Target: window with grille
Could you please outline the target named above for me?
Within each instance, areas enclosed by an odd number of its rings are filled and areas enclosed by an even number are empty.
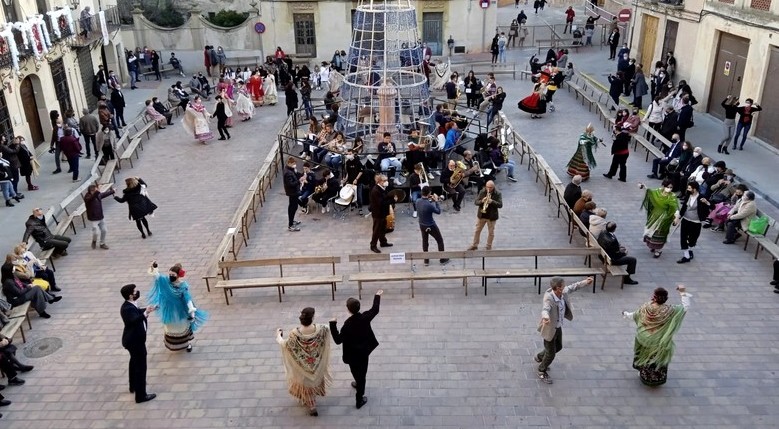
[[[0,135],[6,135],[10,140],[14,137],[14,133],[11,120],[10,114],[7,105],[4,93],[6,91],[0,91]]]
[[[751,0],[751,5],[749,6],[753,9],[765,11],[769,11],[770,9],[771,4],[771,0]]]

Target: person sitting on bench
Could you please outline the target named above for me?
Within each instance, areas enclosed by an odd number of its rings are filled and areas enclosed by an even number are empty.
[[[628,276],[624,280],[624,284],[634,285],[639,283],[632,279],[631,275],[635,274],[636,265],[637,261],[635,257],[627,256],[627,250],[619,244],[618,240],[614,234],[617,226],[615,222],[608,222],[605,231],[601,232],[597,239],[598,243],[604,250],[611,259],[612,264],[618,266],[623,265],[627,265]]]

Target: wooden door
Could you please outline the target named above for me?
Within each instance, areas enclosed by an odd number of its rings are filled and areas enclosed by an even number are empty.
[[[775,147],[779,148],[779,112],[779,98],[775,95],[779,94],[779,80],[775,77],[779,75],[779,48],[772,46],[769,53],[769,58],[768,71],[765,76],[764,86],[761,98],[752,97],[764,110],[759,113],[755,116],[755,135]]]
[[[443,13],[439,12],[425,12],[423,15],[423,40],[431,50],[433,55],[442,55],[443,37]]]
[[[20,94],[25,114],[25,118],[28,123],[30,131],[30,136],[35,147],[42,143],[46,140],[44,136],[38,112],[38,108],[36,100],[34,88],[30,77],[25,77],[20,86]]]
[[[712,81],[709,93],[708,112],[719,119],[724,119],[724,112],[720,105],[727,95],[739,96],[742,100],[748,97],[755,97],[751,94],[740,97],[743,76],[749,48],[749,39],[743,38],[726,33],[720,33],[719,46],[717,57],[712,70]]]
[[[657,33],[659,22],[658,18],[644,13],[642,23],[641,52],[639,63],[644,65],[644,70],[646,71],[653,70],[655,45],[657,38]]]
[[[679,23],[675,21],[667,19],[664,39],[663,48],[661,54],[661,58],[665,60],[667,52],[674,52],[677,38]]]
[[[296,49],[296,54],[307,57],[316,57],[316,43],[314,14],[303,14],[293,13],[294,33]]]

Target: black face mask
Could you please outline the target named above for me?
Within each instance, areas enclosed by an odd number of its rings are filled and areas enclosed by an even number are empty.
[[[169,275],[169,278],[170,282],[174,282],[179,278],[175,275]]]
[[[132,295],[133,300],[138,300],[140,297],[140,292],[136,290],[133,295],[133,297]]]

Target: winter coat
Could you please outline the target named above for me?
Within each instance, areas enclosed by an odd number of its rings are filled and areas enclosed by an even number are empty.
[[[124,188],[122,197],[113,197],[118,202],[123,203],[127,202],[129,211],[128,219],[136,220],[140,219],[154,212],[158,207],[146,196],[141,194],[141,185],[145,185],[145,182],[139,179],[139,185],[133,188]]]
[[[648,88],[645,77],[642,71],[635,74],[633,80],[634,92],[634,96],[638,97],[642,97],[648,93]]]
[[[84,135],[95,135],[99,130],[100,124],[98,118],[92,114],[88,114],[81,117],[79,121],[79,128],[80,132]]]
[[[88,193],[83,197],[85,204],[87,219],[91,221],[101,221],[104,217],[102,203],[102,199],[114,194],[114,190],[110,188],[107,192],[102,192],[96,191],[92,193]]]

